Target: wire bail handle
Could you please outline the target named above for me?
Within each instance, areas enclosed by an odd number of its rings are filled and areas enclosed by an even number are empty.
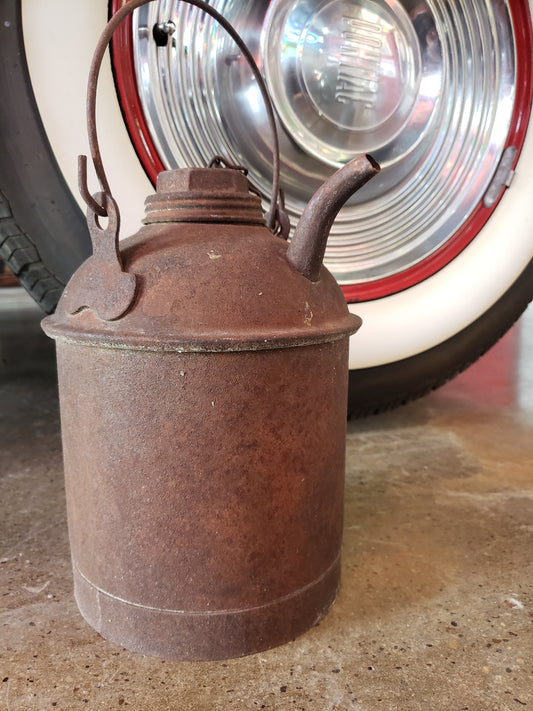
[[[95,170],[101,189],[99,195],[91,195],[87,185],[87,157],[83,155],[78,156],[78,180],[80,193],[92,214],[102,217],[108,216],[108,205],[118,212],[118,207],[113,199],[103,164],[96,130],[96,95],[98,79],[102,61],[113,34],[122,21],[136,9],[153,0],[129,0],[109,20],[96,46],[89,73],[87,92],[87,126],[90,150]],[[283,210],[283,198],[279,186],[280,159],[278,134],[271,100],[267,88],[254,58],[244,41],[227,19],[204,0],[180,0],[200,9],[217,21],[232,38],[248,63],[258,84],[266,109],[273,138],[273,175],[270,208],[264,219],[269,230],[286,232],[288,237],[288,219]],[[96,198],[103,198],[102,203]]]

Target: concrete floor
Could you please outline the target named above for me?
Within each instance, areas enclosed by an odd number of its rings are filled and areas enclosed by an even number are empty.
[[[462,376],[431,395],[394,412],[348,425],[345,529],[342,588],[336,603],[321,624],[290,644],[267,652],[228,662],[177,663],[139,656],[106,642],[83,621],[73,599],[65,509],[53,346],[38,330],[39,311],[15,289],[0,291],[0,711],[100,709],[235,711],[255,709],[362,710],[516,711],[533,707],[533,577],[531,567],[533,472],[533,315],[531,309],[497,347]]]

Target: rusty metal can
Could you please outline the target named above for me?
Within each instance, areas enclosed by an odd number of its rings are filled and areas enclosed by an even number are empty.
[[[338,286],[326,270],[315,284],[293,270],[286,259],[287,243],[259,224],[152,222],[122,244],[121,254],[126,273],[136,274],[137,296],[130,310],[118,320],[102,321],[89,308],[69,314],[75,283],[67,289],[56,314],[44,320],[44,329],[56,339],[69,524],[76,596],[83,617],[104,636],[138,652],[179,659],[212,659],[248,654],[292,639],[322,618],[337,593],[343,515],[348,336],[358,325],[357,317],[350,315]],[[258,199],[245,191],[245,179],[232,171],[201,169],[185,172],[188,183],[197,181],[209,187],[208,201],[214,201],[212,178],[235,185],[235,177],[243,178],[241,199],[252,203],[261,217]],[[188,213],[204,209],[197,189]]]
[[[241,169],[213,167],[167,171],[159,176],[156,194],[147,198],[145,223],[137,234],[118,244],[119,211],[100,173],[102,192],[89,199],[88,220],[95,252],[69,281],[55,314],[42,321],[44,330],[56,340],[69,529],[76,599],[83,617],[106,638],[138,652],[174,659],[208,660],[246,655],[289,641],[320,621],[333,601],[339,584],[342,527],[349,336],[359,328],[360,318],[349,313],[342,291],[321,263],[328,228],[345,198],[379,169],[370,158],[349,163],[313,200],[290,244],[265,226],[260,201]],[[103,208],[110,222],[102,229],[95,213]],[[278,225],[285,221],[279,209],[272,211]]]

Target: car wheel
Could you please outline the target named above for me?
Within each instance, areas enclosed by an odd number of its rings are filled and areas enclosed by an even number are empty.
[[[338,166],[359,152],[371,152],[383,166],[382,174],[357,194],[341,212],[330,237],[326,263],[343,288],[351,310],[363,317],[364,325],[352,340],[350,352],[350,408],[356,414],[375,412],[409,400],[444,382],[479,357],[513,324],[532,297],[533,242],[530,232],[529,186],[533,170],[533,137],[528,129],[532,91],[530,6],[523,0],[425,0],[335,0],[321,4],[308,0],[213,0],[212,4],[236,25],[262,67],[279,117],[282,154],[282,180],[293,225],[318,184]],[[216,152],[249,166],[251,179],[266,198],[269,192],[271,146],[264,112],[251,76],[229,39],[196,9],[175,0],[146,4],[121,30],[113,44],[113,62],[99,88],[99,130],[108,176],[125,218],[124,235],[137,229],[144,199],[157,172],[162,168],[205,163]],[[90,58],[108,11],[105,4],[23,1],[22,24],[32,88],[61,179],[76,193],[76,153],[85,151],[84,91]],[[64,185],[60,191],[76,214],[77,209]]]

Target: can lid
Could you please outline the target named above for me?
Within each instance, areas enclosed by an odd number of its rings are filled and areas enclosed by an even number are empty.
[[[257,195],[250,193],[248,181],[243,168],[235,167],[230,169],[202,168],[174,169],[160,173],[157,178],[156,193],[148,197],[145,202],[146,218],[142,221],[146,224],[165,222],[225,222],[255,224],[264,224],[260,199]]]

